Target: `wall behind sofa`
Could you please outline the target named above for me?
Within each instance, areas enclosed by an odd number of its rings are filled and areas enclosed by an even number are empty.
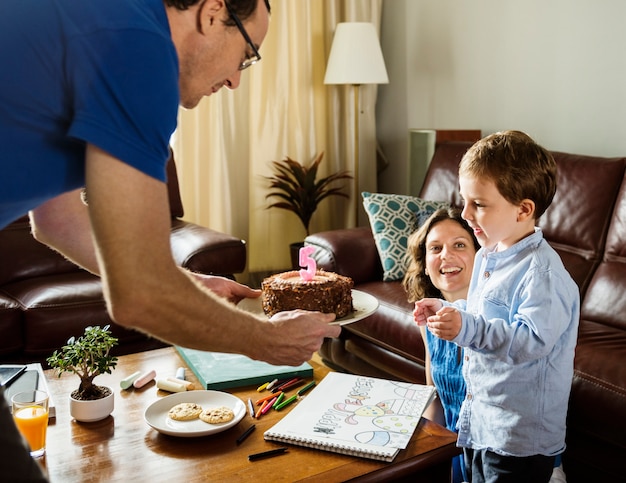
[[[481,129],[484,134],[506,129],[519,129],[527,132],[548,149],[606,156],[626,156],[626,30],[623,25],[626,14],[626,2],[622,0],[405,0],[389,0],[383,3],[381,42],[390,78],[389,84],[379,86],[377,109],[377,131],[380,145],[390,164],[379,175],[379,192],[406,192],[408,130],[412,128],[456,129]]]

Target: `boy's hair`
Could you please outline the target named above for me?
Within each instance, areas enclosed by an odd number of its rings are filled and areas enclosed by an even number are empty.
[[[531,199],[535,204],[535,220],[539,219],[551,203],[556,192],[557,180],[557,169],[555,160],[548,150],[539,145],[525,133],[518,131],[505,131],[492,134],[475,143],[462,158],[459,168],[459,175],[476,178],[486,178],[494,182],[501,195],[509,202],[516,205],[525,199]]]
[[[411,234],[408,240],[407,256],[409,260],[409,266],[403,280],[403,286],[408,294],[408,299],[410,303],[426,297],[430,297],[441,298],[442,294],[434,285],[429,276],[425,274],[426,268],[426,240],[428,235],[434,226],[440,222],[447,220],[451,220],[457,222],[469,235],[474,244],[474,248],[477,252],[480,246],[467,222],[461,216],[461,210],[454,208],[441,208],[434,212],[420,228]]]

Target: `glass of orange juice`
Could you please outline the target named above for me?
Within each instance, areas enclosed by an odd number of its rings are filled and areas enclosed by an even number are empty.
[[[49,402],[49,396],[45,391],[35,390],[16,393],[12,398],[12,412],[14,420],[19,430],[28,442],[31,450],[30,454],[34,457],[41,457],[45,452],[45,447],[46,435],[48,424]]]

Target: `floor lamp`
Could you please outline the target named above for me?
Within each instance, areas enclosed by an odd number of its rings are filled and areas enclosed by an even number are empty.
[[[375,27],[372,23],[360,22],[347,22],[337,24],[329,56],[324,82],[326,84],[352,84],[354,94],[354,150],[355,154],[354,165],[355,221],[357,227],[359,223],[359,120],[360,112],[359,93],[361,84],[388,84],[388,78],[378,36]]]

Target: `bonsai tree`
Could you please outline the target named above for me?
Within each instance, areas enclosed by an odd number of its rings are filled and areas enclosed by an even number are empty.
[[[296,214],[304,226],[307,235],[309,235],[309,226],[311,218],[321,201],[327,197],[336,195],[348,198],[348,195],[341,191],[344,186],[330,186],[342,179],[353,179],[348,171],[337,172],[321,179],[317,180],[317,171],[324,155],[322,151],[308,166],[304,166],[298,162],[288,157],[284,160],[271,162],[275,175],[265,178],[270,181],[270,193],[266,194],[266,199],[272,197],[277,199],[268,206],[287,210]]]
[[[104,327],[94,326],[85,327],[84,335],[77,338],[72,337],[68,340],[67,344],[47,359],[48,364],[57,371],[59,378],[63,372],[73,373],[79,376],[80,380],[79,388],[71,393],[72,398],[80,400],[93,400],[105,397],[112,391],[107,387],[95,385],[92,380],[99,375],[105,373],[110,374],[117,364],[117,357],[110,355],[110,349],[116,345],[119,339],[112,337],[108,324]]]

